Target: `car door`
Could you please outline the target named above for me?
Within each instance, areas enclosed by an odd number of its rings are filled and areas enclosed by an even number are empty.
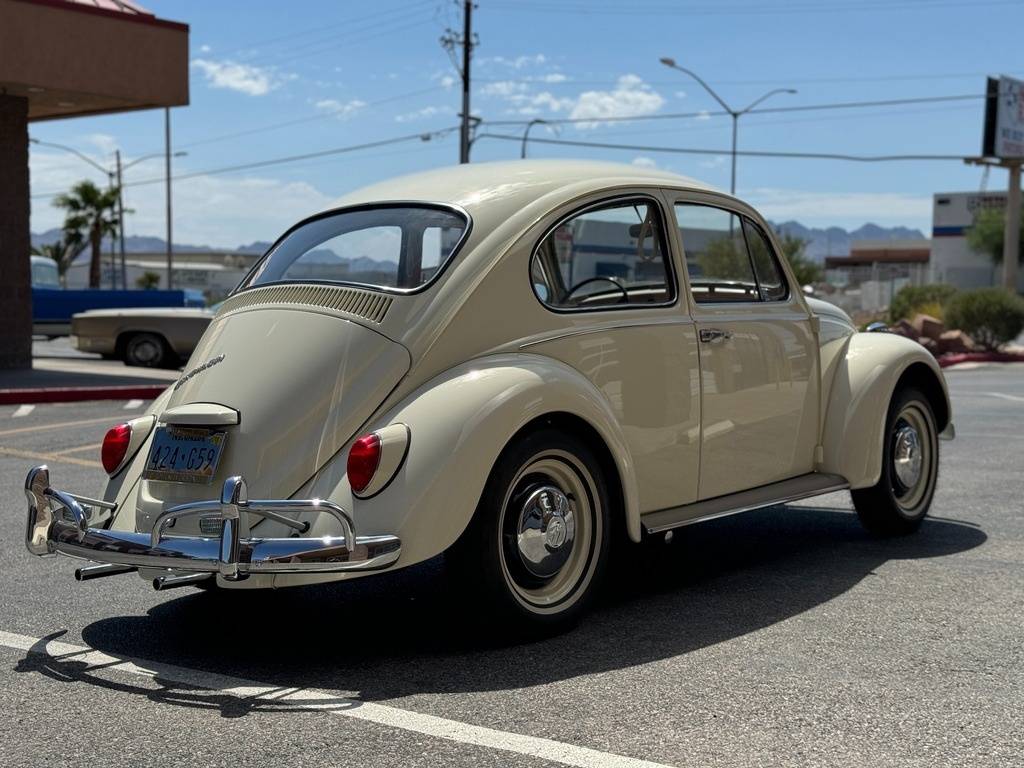
[[[702,500],[757,487],[813,471],[819,414],[819,384],[817,342],[811,315],[781,266],[771,240],[750,213],[705,201],[676,199],[673,207],[680,237],[698,342],[701,383],[701,455],[697,498]]]

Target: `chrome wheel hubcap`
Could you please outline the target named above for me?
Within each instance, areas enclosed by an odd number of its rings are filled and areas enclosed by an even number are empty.
[[[518,524],[517,545],[520,557],[525,568],[533,575],[542,578],[552,577],[566,563],[572,551],[575,534],[575,518],[567,496],[558,488],[551,485],[544,485],[531,492],[521,507]]]
[[[908,424],[898,429],[895,436],[895,442],[893,455],[894,471],[900,483],[906,488],[914,488],[921,476],[923,459],[919,434],[916,429]]]

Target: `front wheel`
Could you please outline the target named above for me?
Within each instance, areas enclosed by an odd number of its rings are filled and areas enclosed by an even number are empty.
[[[873,487],[851,491],[855,508],[862,523],[869,531],[882,535],[897,535],[912,532],[921,524],[929,509],[934,493],[938,474],[939,448],[935,417],[927,397],[917,389],[906,388],[894,394],[887,416],[882,468],[878,483]]]
[[[503,451],[491,473],[473,520],[447,556],[463,586],[479,593],[480,606],[505,622],[524,628],[561,628],[579,617],[592,597],[606,564],[609,544],[610,501],[601,465],[591,450],[572,434],[544,428],[515,441]]]

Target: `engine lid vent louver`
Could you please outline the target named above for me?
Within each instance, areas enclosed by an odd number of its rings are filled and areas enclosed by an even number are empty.
[[[218,311],[218,316],[240,309],[269,304],[289,304],[316,307],[356,316],[377,324],[382,322],[393,301],[391,297],[377,292],[358,289],[329,286],[296,284],[271,286],[246,290],[225,300]]]

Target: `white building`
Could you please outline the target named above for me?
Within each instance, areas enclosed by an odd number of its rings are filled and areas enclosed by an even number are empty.
[[[223,298],[236,286],[258,258],[259,254],[249,254],[214,252],[175,252],[173,259],[173,287],[179,289],[191,289],[203,292],[210,304]],[[158,288],[167,288],[166,253],[127,253],[125,263],[128,289],[138,288],[138,280],[146,273],[154,273],[159,279]],[[88,250],[67,269],[65,285],[69,288],[84,288],[88,286],[89,264],[89,255]],[[101,266],[101,287],[121,286],[120,257],[112,259],[109,253],[104,253]]]
[[[946,283],[962,289],[985,287],[1001,284],[1002,266],[994,263],[989,255],[972,251],[966,241],[966,232],[972,226],[976,212],[986,209],[1006,209],[1006,192],[962,192],[957,193],[938,193],[934,195],[932,240],[930,266],[930,282]],[[1024,291],[1024,271],[1020,271],[1018,291]]]

